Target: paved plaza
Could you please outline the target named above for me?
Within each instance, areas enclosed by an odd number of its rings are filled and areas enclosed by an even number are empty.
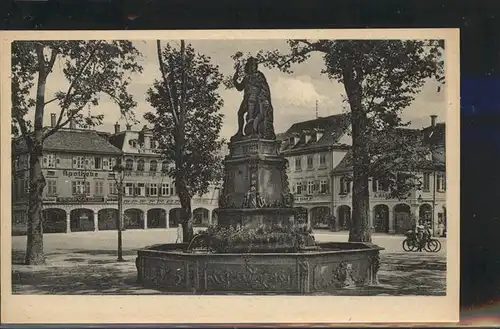
[[[26,236],[17,236],[12,238],[12,277],[14,294],[159,294],[158,291],[142,288],[136,284],[136,274],[135,259],[137,249],[159,243],[169,243],[175,241],[176,229],[155,229],[153,230],[129,230],[124,232],[124,263],[116,263],[116,231],[85,232],[66,234],[45,234],[44,239],[44,246],[48,264],[38,267],[22,265],[26,243]],[[379,286],[342,290],[341,294],[350,295],[444,295],[446,279],[446,239],[441,239],[443,249],[437,253],[404,252],[400,246],[404,237],[384,234],[374,234],[372,242],[386,249],[381,252],[381,267],[379,273]],[[335,232],[321,231],[315,233],[317,241],[348,241],[348,232]]]

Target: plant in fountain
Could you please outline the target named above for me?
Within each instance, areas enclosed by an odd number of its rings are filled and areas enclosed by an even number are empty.
[[[260,225],[254,228],[247,228],[240,226],[231,226],[227,227],[219,226],[211,226],[205,231],[198,233],[193,239],[188,248],[188,251],[195,251],[200,250],[221,253],[248,252],[297,252],[308,249],[315,246],[314,238],[310,234],[310,228],[306,225],[301,225],[285,226],[276,224],[274,225]]]

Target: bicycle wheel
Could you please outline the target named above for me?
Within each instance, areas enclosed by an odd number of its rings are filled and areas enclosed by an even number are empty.
[[[437,252],[435,251],[439,248],[439,244],[437,240],[433,239],[432,239],[428,241],[427,242],[424,247],[424,249],[428,252]]]
[[[409,252],[414,251],[415,247],[414,243],[408,239],[405,239],[402,244],[403,250],[407,252]]]
[[[437,244],[437,248],[432,252],[439,252],[441,250],[442,246],[441,242],[439,240],[435,239],[434,240]]]

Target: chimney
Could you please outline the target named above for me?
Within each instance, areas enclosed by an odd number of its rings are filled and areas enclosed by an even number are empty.
[[[126,125],[126,130],[129,131],[130,131],[132,126],[129,124]]]
[[[74,120],[72,118],[70,121],[70,129],[76,129],[76,124]]]
[[[51,126],[52,128],[56,126],[56,115],[55,113],[51,113]]]
[[[120,123],[119,125],[117,121],[114,126],[115,134],[118,134],[120,131]]]
[[[432,115],[430,116],[431,118],[431,126],[434,127],[435,127],[436,123],[437,115]]]

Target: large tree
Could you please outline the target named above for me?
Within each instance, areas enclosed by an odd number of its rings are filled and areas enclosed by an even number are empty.
[[[224,104],[218,92],[219,87],[223,77],[216,65],[211,64],[210,58],[197,52],[189,43],[186,47],[185,41],[181,40],[179,49],[175,48],[168,44],[162,49],[160,41],[157,41],[157,52],[161,75],[161,80],[155,80],[153,86],[147,91],[147,100],[156,111],[145,114],[145,118],[153,125],[153,132],[156,139],[159,143],[159,149],[164,159],[173,165],[167,173],[174,179],[176,191],[181,203],[181,221],[183,229],[183,242],[189,242],[193,236],[191,200],[196,194],[201,195],[208,192],[209,185],[220,183],[222,160],[219,153],[224,141],[218,137],[222,126],[222,114],[218,112]]]
[[[262,64],[270,68],[277,68],[286,73],[292,73],[291,64],[301,63],[309,59],[313,53],[321,53],[324,63],[321,73],[344,85],[347,107],[350,113],[352,144],[353,189],[352,206],[352,224],[348,241],[371,241],[369,222],[369,179],[371,175],[389,184],[394,196],[404,198],[410,188],[416,186],[414,173],[424,159],[427,152],[419,136],[400,129],[410,124],[401,120],[401,112],[408,107],[427,81],[434,78],[443,83],[443,60],[442,51],[444,44],[442,40],[288,40],[289,50],[284,53],[278,50],[268,51],[260,51],[256,56]],[[245,56],[240,51],[232,57],[237,62],[241,62]],[[388,164],[395,158],[398,165],[393,166]]]
[[[136,63],[140,54],[130,41],[78,41],[17,41],[12,43],[12,136],[21,135],[29,154],[29,191],[26,264],[35,265],[44,263],[42,217],[42,194],[46,183],[41,166],[44,140],[73,121],[85,127],[93,126],[102,122],[103,114],[93,115],[83,109],[98,105],[100,97],[105,94],[117,104],[123,116],[133,118],[132,109],[137,105],[127,90],[132,72],[142,72],[142,67]],[[55,67],[62,67],[62,77],[67,80],[68,87],[49,95],[47,85],[49,76],[53,73]],[[43,123],[46,106],[54,101],[58,106],[59,113],[54,127],[44,128]],[[61,88],[60,84],[51,86],[52,90]]]

